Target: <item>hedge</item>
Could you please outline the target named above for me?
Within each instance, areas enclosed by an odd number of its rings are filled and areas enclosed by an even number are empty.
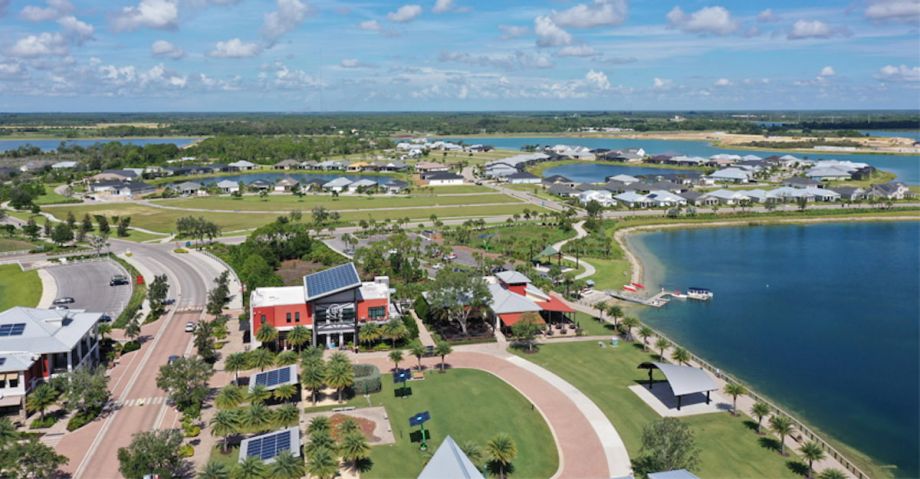
[[[402,316],[403,322],[409,334],[407,339],[411,341],[419,338],[419,331],[417,323],[414,320],[411,315],[407,314]]]
[[[124,328],[128,321],[134,317],[141,308],[143,302],[146,296],[147,290],[146,283],[140,285],[136,284],[136,278],[141,275],[131,264],[115,255],[110,254],[110,257],[127,270],[132,287],[132,293],[128,302],[125,308],[112,325],[113,328]]]
[[[422,295],[419,295],[413,304],[413,308],[420,320],[426,323],[430,322],[429,321],[430,308],[428,303]]]
[[[364,394],[378,392],[382,389],[380,371],[376,366],[368,364],[357,364],[353,366],[354,374],[354,383],[352,387],[356,394]]]

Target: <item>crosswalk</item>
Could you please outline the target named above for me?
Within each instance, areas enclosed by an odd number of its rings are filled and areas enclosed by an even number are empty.
[[[157,397],[138,398],[134,398],[116,402],[116,405],[121,408],[126,407],[141,407],[151,405],[158,405],[163,404],[166,400],[166,396],[155,396]]]

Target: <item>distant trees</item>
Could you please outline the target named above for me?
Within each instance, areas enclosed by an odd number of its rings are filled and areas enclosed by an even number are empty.
[[[642,435],[642,444],[639,458],[636,462],[636,470],[644,475],[651,472],[666,471],[681,469],[693,470],[699,464],[699,451],[696,446],[693,432],[687,424],[675,418],[668,417],[651,423],[645,426]]]
[[[203,242],[205,238],[212,240],[220,235],[220,227],[216,224],[207,220],[203,217],[196,217],[189,216],[177,219],[176,226],[177,233],[179,237],[187,237],[196,239],[200,242]]]

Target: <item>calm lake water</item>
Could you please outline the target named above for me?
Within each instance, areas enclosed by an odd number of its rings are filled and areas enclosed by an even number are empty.
[[[285,177],[290,177],[303,183],[313,180],[318,179],[325,181],[330,181],[336,178],[344,177],[352,181],[356,181],[362,179],[370,179],[376,181],[380,184],[388,184],[394,179],[388,176],[380,175],[340,174],[331,173],[329,174],[315,174],[295,173],[291,174],[281,173],[253,173],[249,174],[232,175],[190,180],[208,185],[217,183],[226,180],[248,184],[258,180],[268,181],[273,183]]]
[[[898,477],[920,476],[920,398],[920,369],[918,365],[920,334],[920,222],[896,223],[853,223],[697,229],[648,233],[635,236],[630,241],[649,266],[645,282],[674,290],[695,286],[713,289],[716,297],[711,302],[673,301],[663,309],[644,309],[640,317],[722,369],[740,377],[761,392],[800,415],[810,423],[877,459],[881,464],[896,464]]]
[[[688,173],[686,172],[700,173],[697,171],[689,170],[636,167],[605,163],[598,163],[593,162],[584,164],[568,164],[546,169],[543,173],[544,178],[554,175],[561,175],[571,180],[582,183],[602,182],[607,177],[622,174],[633,176],[646,175],[669,174]]]
[[[860,130],[861,133],[868,134],[872,136],[881,137],[894,137],[909,138],[915,140],[920,140],[920,130],[904,130],[892,131],[870,130]]]
[[[707,142],[701,141],[634,139],[582,138],[549,137],[543,138],[508,138],[486,137],[484,138],[463,138],[464,144],[486,144],[501,148],[518,150],[525,145],[554,145],[558,144],[577,145],[593,148],[623,149],[630,148],[642,148],[651,155],[665,154],[710,157],[715,154],[723,153],[744,155],[753,154],[763,157],[776,155],[776,152],[716,148]],[[920,156],[907,156],[856,154],[838,154],[817,152],[813,154],[790,153],[800,158],[815,159],[836,159],[868,163],[880,169],[896,173],[899,180],[909,184],[920,184]],[[593,181],[603,181],[603,175]]]
[[[86,147],[101,143],[119,142],[125,144],[129,144],[142,146],[149,144],[167,144],[171,143],[175,144],[179,147],[188,146],[201,138],[114,138],[112,139],[72,139],[68,140],[56,139],[40,139],[16,140],[0,139],[0,151],[12,150],[21,146],[30,145],[38,147],[45,151],[51,151],[57,149],[62,142],[71,145]]]

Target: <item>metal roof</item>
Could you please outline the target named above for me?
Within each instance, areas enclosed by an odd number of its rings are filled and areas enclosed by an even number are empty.
[[[656,362],[645,362],[639,365],[639,368],[647,369],[658,368],[665,376],[672,389],[674,395],[678,396],[709,391],[717,390],[718,386],[714,380],[704,370],[689,366],[676,365],[668,363]]]
[[[50,310],[31,308],[15,307],[0,313],[0,327],[6,327],[10,332],[19,331],[19,335],[11,335],[0,337],[0,351],[23,351],[37,354],[61,352],[69,352],[96,324],[103,313],[91,313],[76,309],[72,310]],[[11,326],[21,324],[25,326]]]
[[[341,291],[361,286],[361,281],[359,276],[353,263],[348,263],[339,266],[305,276],[304,279],[306,301],[310,301],[334,294]]]
[[[484,479],[483,475],[463,452],[457,443],[448,435],[444,440],[418,477],[418,479]]]
[[[516,284],[529,283],[530,281],[528,277],[523,274],[519,272],[515,271],[502,271],[495,274],[498,279],[507,284]],[[557,252],[551,253],[556,254]]]

